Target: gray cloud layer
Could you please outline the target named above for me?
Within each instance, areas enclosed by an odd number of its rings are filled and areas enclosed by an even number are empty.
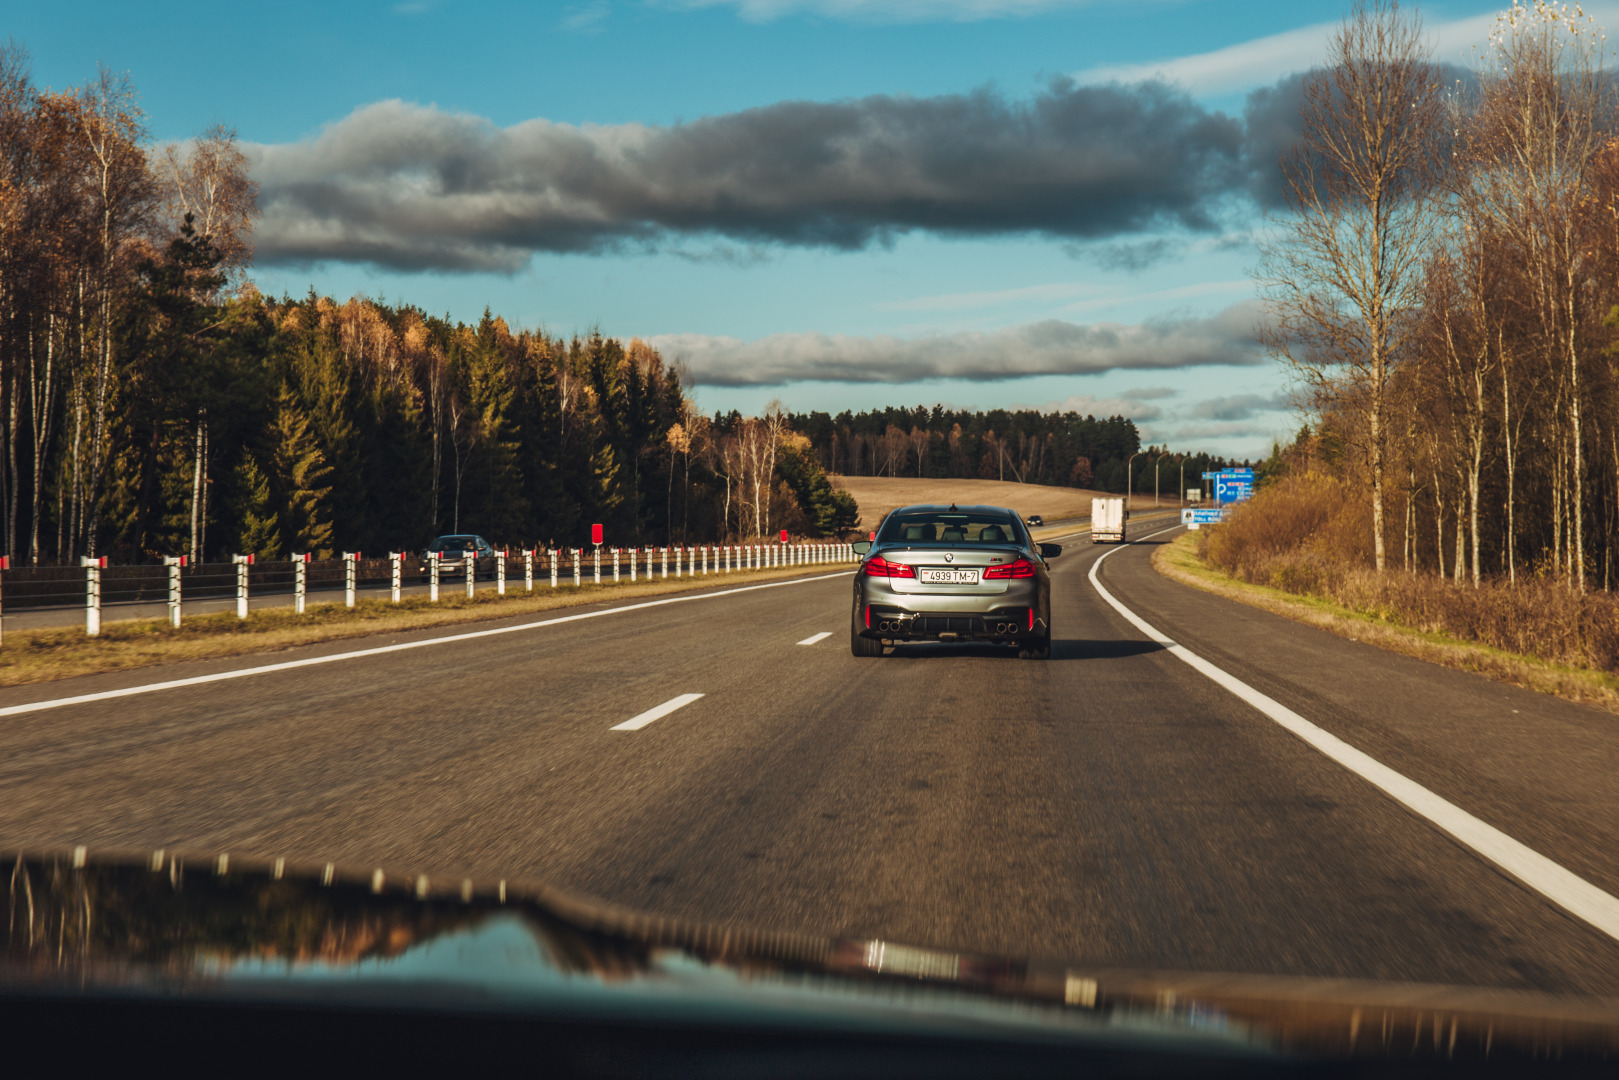
[[[930,98],[876,97],[827,104],[790,102],[669,126],[576,126],[535,119],[502,129],[483,119],[390,100],[361,109],[304,142],[249,147],[264,214],[257,233],[258,259],[265,264],[355,260],[405,270],[517,271],[537,252],[584,252],[697,236],[750,244],[781,244],[856,249],[916,229],[958,235],[1035,233],[1071,239],[1104,238],[1159,227],[1212,228],[1227,202],[1248,184],[1241,123],[1161,84],[1087,86],[1059,83],[1027,102],[1011,102],[990,91]]]
[[[683,362],[699,384],[722,386],[766,386],[806,380],[869,383],[901,383],[944,378],[982,381],[1050,374],[1087,374],[1116,369],[1172,369],[1209,364],[1245,365],[1264,362],[1265,355],[1253,336],[1260,311],[1256,302],[1238,303],[1211,317],[1152,321],[1134,325],[1100,324],[1084,326],[1051,319],[993,332],[964,332],[905,339],[890,336],[860,337],[816,333],[778,334],[748,342],[733,338],[691,334],[665,335],[649,339],[665,356]]]

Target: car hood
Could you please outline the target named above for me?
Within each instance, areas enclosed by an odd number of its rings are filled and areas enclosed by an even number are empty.
[[[0,962],[0,1018],[81,1025],[89,1008],[141,1006],[148,1027],[197,1003],[245,1012],[302,1009],[360,1028],[379,1017],[411,1016],[416,1037],[457,1016],[523,1022],[524,1040],[540,1039],[538,1021],[565,1022],[567,1047],[594,1040],[591,1061],[610,1064],[651,1044],[624,1038],[624,1024],[641,1033],[706,1033],[730,1047],[771,1034],[759,1054],[799,1047],[791,1061],[853,1076],[883,1048],[901,1045],[933,1075],[982,1075],[987,1051],[998,1072],[1060,1072],[1081,1062],[1105,1075],[1157,1070],[1309,1072],[1328,1064],[1339,1071],[1390,1065],[1529,1061],[1595,1064],[1619,1055],[1619,1001],[1496,990],[1247,975],[1126,970],[923,948],[895,942],[714,927],[631,912],[531,883],[430,878],[316,865],[250,864],[224,857],[92,857],[77,851],[7,857],[9,934]],[[828,1061],[814,1056],[853,1046],[860,1054]],[[718,1063],[705,1057],[692,1068],[705,1073]]]

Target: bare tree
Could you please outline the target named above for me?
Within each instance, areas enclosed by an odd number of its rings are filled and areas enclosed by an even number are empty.
[[[1527,5],[1519,2],[1498,18],[1486,63],[1480,73],[1480,96],[1473,124],[1460,128],[1470,167],[1463,193],[1478,217],[1488,220],[1499,235],[1498,255],[1523,275],[1521,303],[1538,332],[1532,344],[1538,361],[1554,376],[1560,433],[1553,494],[1557,562],[1581,592],[1585,589],[1585,386],[1581,328],[1591,313],[1584,283],[1589,275],[1581,234],[1593,169],[1607,140],[1614,102],[1604,70],[1605,46],[1594,24],[1579,11],[1537,0]]]
[[[1404,14],[1393,0],[1358,4],[1330,41],[1325,66],[1306,77],[1301,108],[1302,140],[1283,164],[1288,212],[1274,220],[1280,237],[1263,247],[1261,276],[1271,320],[1263,332],[1270,348],[1328,401],[1353,393],[1364,402],[1364,426],[1359,438],[1371,475],[1375,561],[1380,573],[1386,566],[1384,503],[1387,398],[1390,376],[1415,330],[1411,314],[1421,304],[1422,262],[1431,247],[1436,218],[1435,149],[1443,105],[1440,80],[1416,17]]]
[[[219,268],[234,277],[252,263],[254,220],[258,215],[258,186],[249,173],[248,163],[239,146],[236,130],[217,123],[189,144],[170,143],[161,153],[171,231],[177,231],[185,215],[190,214],[197,234],[210,240],[221,260]]]

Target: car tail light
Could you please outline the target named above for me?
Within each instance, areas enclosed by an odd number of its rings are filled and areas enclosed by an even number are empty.
[[[868,558],[863,568],[864,575],[877,577],[916,578],[916,572],[914,568],[906,564],[891,562],[878,555],[873,555]]]
[[[1035,577],[1037,571],[1035,564],[1024,558],[1020,557],[1010,563],[998,566],[991,566],[984,571],[982,577],[987,580]]]

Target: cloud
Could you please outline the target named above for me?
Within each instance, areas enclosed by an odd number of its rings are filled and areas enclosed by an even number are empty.
[[[600,32],[601,25],[611,13],[611,5],[605,0],[590,0],[590,2],[566,7],[560,24],[566,29],[579,32]]]
[[[770,386],[796,382],[902,383],[932,379],[994,380],[1052,374],[1080,375],[1120,369],[1168,370],[1209,364],[1247,365],[1266,362],[1264,353],[1253,337],[1260,309],[1252,300],[1231,306],[1212,316],[1157,320],[1131,325],[1104,323],[1082,325],[1050,319],[996,331],[971,331],[915,337],[831,335],[817,332],[776,334],[752,341],[696,334],[670,334],[648,339],[668,359],[683,362],[698,384],[714,386]]]
[[[1128,417],[1140,423],[1158,419],[1162,413],[1161,408],[1127,394],[1116,396],[1097,396],[1082,394],[1070,396],[1061,401],[1049,402],[1039,407],[1040,411],[1050,413],[1074,413],[1082,415],[1105,416],[1119,415]]]
[[[686,9],[734,8],[740,17],[751,22],[769,22],[796,15],[808,15],[842,20],[887,23],[904,23],[950,21],[962,22],[1037,15],[1056,10],[1092,6],[1092,0],[665,0],[664,6]]]
[[[1176,396],[1181,392],[1173,387],[1156,386],[1127,389],[1122,392],[1121,397],[1144,400],[1158,400]]]
[[[246,146],[262,198],[256,248],[260,263],[366,262],[394,269],[517,272],[535,252],[588,252],[663,245],[680,238],[856,250],[918,229],[948,235],[1038,234],[1069,239],[1110,237],[1156,228],[1213,229],[1231,196],[1247,182],[1241,123],[1161,85],[1087,87],[1059,82],[1028,101],[1011,102],[990,91],[926,98],[880,96],[833,103],[788,102],[664,127],[636,124],[576,126],[537,119],[502,128],[483,118],[393,100],[364,107],[300,143]]]
[[[1277,429],[1273,426],[1243,422],[1214,422],[1208,423],[1181,425],[1168,433],[1170,439],[1177,442],[1198,439],[1271,438]]]
[[[1250,393],[1202,400],[1185,411],[1185,415],[1192,419],[1228,422],[1249,420],[1260,413],[1292,408],[1292,403],[1286,394],[1259,395]]]
[[[1325,60],[1330,41],[1342,22],[1332,21],[1294,28],[1205,52],[1134,64],[1096,66],[1073,74],[1080,83],[1134,83],[1146,80],[1162,80],[1204,95],[1257,87],[1318,66]],[[1435,61],[1445,65],[1473,63],[1473,50],[1484,48],[1497,17],[1494,12],[1426,25]],[[1597,21],[1612,26],[1619,20],[1619,6],[1604,5],[1586,10],[1596,14]]]

